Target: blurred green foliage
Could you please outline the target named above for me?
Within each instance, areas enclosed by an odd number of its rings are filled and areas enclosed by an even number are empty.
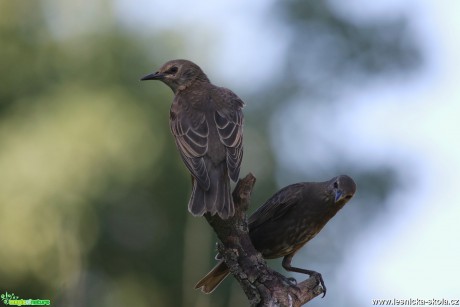
[[[160,84],[140,84],[139,78],[168,60],[168,39],[180,40],[182,33],[154,33],[149,37],[138,37],[121,25],[113,15],[112,3],[105,0],[88,6],[47,1],[1,1],[0,6],[0,212],[2,219],[0,226],[0,290],[14,291],[22,298],[50,298],[54,306],[238,306],[246,301],[236,283],[225,283],[210,297],[193,290],[194,282],[212,266],[214,235],[204,221],[190,216],[186,209],[190,188],[190,179],[176,151],[168,126],[168,111],[172,93]],[[258,179],[254,193],[252,210],[276,191],[274,171],[283,172],[277,167],[268,133],[268,123],[277,111],[276,103],[310,88],[325,85],[305,82],[304,75],[287,73],[308,49],[306,37],[292,45],[285,65],[287,78],[276,86],[252,97],[243,97],[247,102],[245,137],[246,144],[242,175],[252,170]],[[353,25],[333,14],[329,7],[321,2],[290,1],[283,4],[284,20],[294,34],[305,33],[307,21],[319,24],[347,44],[340,49],[347,61],[351,64],[343,68],[342,77],[357,65],[369,65],[363,75],[388,66],[371,56],[394,58],[404,62],[411,50],[394,43],[405,35],[393,31],[387,43],[373,35],[386,29],[377,23],[367,28]],[[354,174],[368,182],[379,178],[379,186],[369,193],[367,199],[383,199],[393,185],[394,173],[390,170]],[[371,46],[363,57],[356,53],[363,45]],[[381,51],[394,45],[399,52]],[[328,77],[336,69],[330,66]],[[315,14],[305,6],[315,8]]]

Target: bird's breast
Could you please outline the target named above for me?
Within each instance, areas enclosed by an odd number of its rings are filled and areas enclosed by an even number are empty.
[[[289,219],[289,223],[270,223],[271,225],[264,230],[261,229],[261,233],[254,234],[253,242],[258,250],[262,253],[265,258],[278,258],[292,253],[298,250],[316,235],[321,228],[315,221],[307,217],[295,219]]]

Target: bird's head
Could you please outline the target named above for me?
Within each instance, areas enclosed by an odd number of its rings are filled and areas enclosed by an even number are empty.
[[[175,93],[186,88],[190,85],[196,80],[199,80],[209,82],[207,77],[198,65],[190,61],[178,59],[179,60],[172,60],[165,63],[159,70],[154,73],[146,75],[140,79],[141,81],[148,80],[159,80],[169,86],[173,91]]]
[[[354,195],[356,191],[356,185],[352,178],[346,175],[341,175],[334,178],[330,181],[330,190],[335,203],[339,203],[344,204],[350,200]]]

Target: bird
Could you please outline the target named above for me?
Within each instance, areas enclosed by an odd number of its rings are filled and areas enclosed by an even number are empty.
[[[188,209],[193,216],[201,216],[207,213],[213,215],[217,214],[222,219],[228,219],[234,215],[235,210],[230,188],[230,179],[235,182],[238,180],[243,154],[243,126],[244,120],[242,110],[245,104],[235,93],[226,88],[213,85],[199,66],[188,60],[179,59],[166,62],[158,71],[144,76],[140,80],[160,80],[174,92],[174,98],[170,110],[170,128],[181,157],[192,176],[192,191],[188,205]]]
[[[273,259],[283,257],[282,264],[284,270],[307,274],[316,278],[323,288],[323,296],[327,293],[321,274],[317,272],[291,266],[292,257],[310,240],[315,237],[331,218],[352,198],[356,191],[356,185],[352,178],[346,175],[341,175],[324,182],[305,182],[292,184],[281,189],[270,198],[251,215],[248,220],[249,235],[253,245],[262,255],[266,259]],[[196,284],[195,288],[207,294],[212,293],[230,272],[220,254],[215,257],[220,262]]]

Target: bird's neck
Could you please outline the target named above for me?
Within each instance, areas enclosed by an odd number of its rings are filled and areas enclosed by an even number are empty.
[[[202,75],[198,76],[184,83],[177,87],[175,92],[176,94],[181,92],[196,85],[202,84],[205,83],[211,83],[205,74]]]

